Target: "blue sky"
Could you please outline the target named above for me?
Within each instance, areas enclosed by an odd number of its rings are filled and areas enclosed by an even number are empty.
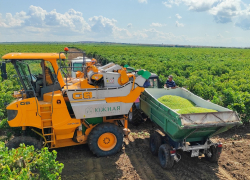
[[[219,46],[250,47],[250,0],[149,0],[73,0],[69,1],[63,0],[44,1],[30,0],[21,1],[19,0],[0,0],[0,42],[45,41],[67,41],[71,42],[80,41],[102,41],[132,43],[148,43],[198,45]]]

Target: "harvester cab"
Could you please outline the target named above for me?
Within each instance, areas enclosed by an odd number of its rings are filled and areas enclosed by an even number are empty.
[[[116,153],[121,149],[123,142],[123,137],[129,134],[127,115],[133,103],[136,99],[144,90],[143,83],[152,75],[147,71],[140,71],[136,73],[128,73],[125,68],[116,64],[112,63],[97,68],[95,65],[96,61],[94,59],[89,62],[83,62],[82,66],[82,70],[77,71],[76,78],[68,78],[65,70],[73,68],[66,65],[68,60],[65,55],[71,53],[66,51],[62,53],[11,53],[7,54],[2,57],[6,62],[11,62],[15,69],[22,87],[20,91],[13,94],[17,98],[7,106],[8,122],[11,127],[22,127],[22,130],[31,129],[39,135],[43,140],[43,146],[47,145],[51,148],[56,148],[89,143],[88,144],[92,152],[98,156],[108,156]],[[28,145],[33,145],[37,148],[41,147],[40,142],[34,137],[20,136],[11,140],[6,144],[10,148],[16,148],[21,143]],[[6,77],[6,68],[2,64],[2,77]],[[58,67],[58,60],[60,65]]]

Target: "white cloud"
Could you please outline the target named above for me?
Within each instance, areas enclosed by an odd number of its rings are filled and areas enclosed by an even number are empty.
[[[52,32],[59,30],[56,28],[59,28],[61,32],[68,30],[68,29],[74,32],[83,33],[86,31],[90,31],[90,26],[86,22],[82,16],[82,13],[71,9],[67,12],[63,14],[56,12],[56,10],[55,9],[50,12],[48,12],[40,7],[38,7],[31,5],[29,9],[28,13],[22,11],[14,16],[13,17],[11,13],[6,13],[6,15],[5,19],[2,18],[0,25],[0,27],[19,28],[33,27],[46,29],[47,28],[51,28],[51,32],[54,33]]]
[[[250,30],[250,3],[247,7],[246,5],[246,9],[241,11],[239,15],[235,24],[238,27],[242,28],[244,30]]]
[[[138,0],[139,3],[143,3],[147,4],[147,0]]]
[[[178,23],[180,22],[176,21],[176,27],[184,27],[184,24],[182,23]]]
[[[171,8],[173,6],[167,2],[162,2],[163,5],[169,8]]]
[[[219,35],[218,33],[217,38],[223,38],[223,37],[220,33]]]
[[[0,27],[5,27],[9,28],[14,27],[21,26],[28,17],[25,12],[21,11],[20,13],[16,13],[14,16],[10,13],[6,13],[5,18],[1,16],[3,15],[1,13],[0,15]]]
[[[129,31],[125,29],[117,27],[116,25],[117,21],[115,19],[111,19],[101,16],[95,16],[90,18],[89,17],[89,21],[91,25],[91,32],[93,33],[92,36],[100,37],[107,36],[112,36],[115,38],[124,39],[122,38],[127,38],[132,36],[130,32],[129,34]]]
[[[175,5],[180,6],[178,5],[182,4],[186,5],[190,11],[201,12],[206,12],[209,14],[214,16],[214,19],[216,23],[228,23],[232,22],[236,24],[234,25],[241,28],[244,30],[250,30],[250,4],[246,4],[241,0],[169,0],[161,3],[169,8]],[[176,25],[178,26],[178,22]]]
[[[153,23],[149,26],[154,27],[162,27],[167,25],[165,24],[157,23]]]
[[[183,18],[178,14],[174,15],[179,19]]]
[[[129,23],[127,26],[127,28],[132,28],[132,23]]]
[[[216,2],[222,1],[224,0],[169,0],[163,3],[166,6],[167,3],[167,6],[172,7],[172,5],[176,5],[179,6],[179,4],[184,4],[189,7],[188,8],[188,9],[193,11],[197,11],[197,12],[209,10]]]
[[[222,1],[220,0],[182,0],[188,7],[189,10],[200,12],[202,11],[206,11],[213,7],[213,5],[217,2]]]
[[[210,9],[209,12],[210,14],[214,15],[215,21],[218,23],[225,23],[232,22],[232,18],[240,14],[241,8],[241,4],[240,6],[241,0],[224,0],[224,1],[220,3],[216,6]]]

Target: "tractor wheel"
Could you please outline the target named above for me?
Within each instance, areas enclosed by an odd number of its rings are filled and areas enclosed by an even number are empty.
[[[165,144],[161,145],[159,149],[158,156],[160,163],[161,167],[164,169],[171,169],[173,167],[174,163],[174,159],[175,158],[171,157],[170,152],[170,146],[168,144]]]
[[[150,149],[152,154],[154,155],[158,155],[159,147],[161,146],[162,142],[162,136],[157,132],[152,133],[154,134],[150,134]]]
[[[42,147],[42,143],[40,141],[33,137],[27,136],[19,136],[15,137],[6,144],[6,148],[7,146],[10,151],[13,147],[15,149],[21,146],[19,145],[23,143],[27,146],[28,145],[33,145],[36,150],[40,150]]]
[[[135,126],[136,126],[140,125],[143,121],[142,116],[140,110],[136,108],[135,104],[133,104],[132,108],[132,112],[129,112],[128,117],[128,119],[129,123],[130,123]]]
[[[211,162],[216,163],[217,163],[220,157],[222,151],[222,147],[218,147],[214,145],[211,145],[209,149],[205,155],[206,159]]]
[[[105,156],[109,156],[115,154],[119,151],[121,150],[123,142],[123,132],[119,127],[114,124],[108,123],[102,123],[93,128],[93,129],[90,133],[88,139],[88,144],[90,149],[93,153],[99,157]]]

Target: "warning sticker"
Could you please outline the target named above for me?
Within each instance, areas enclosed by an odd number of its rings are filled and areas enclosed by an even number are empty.
[[[106,79],[107,83],[112,84],[114,84],[114,79],[107,79],[107,81]]]

